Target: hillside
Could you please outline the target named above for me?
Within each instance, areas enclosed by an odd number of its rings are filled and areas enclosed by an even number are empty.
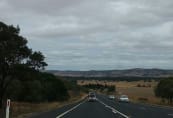
[[[135,69],[119,70],[108,70],[98,71],[94,70],[88,71],[62,71],[54,70],[50,70],[47,72],[53,73],[53,74],[58,76],[73,77],[166,77],[173,76],[173,70],[154,69],[143,69],[137,68]]]

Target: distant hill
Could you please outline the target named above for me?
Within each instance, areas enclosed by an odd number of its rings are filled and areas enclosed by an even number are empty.
[[[99,71],[95,70],[87,71],[66,71],[50,70],[46,71],[51,73],[55,74],[54,75],[66,77],[157,77],[155,78],[160,77],[168,77],[173,76],[173,70],[154,69],[145,69],[137,68],[135,69],[119,70],[107,70]]]

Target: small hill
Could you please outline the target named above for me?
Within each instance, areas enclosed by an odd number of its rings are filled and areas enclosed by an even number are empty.
[[[168,77],[173,76],[173,70],[156,69],[147,69],[135,68],[135,69],[119,70],[103,70],[99,71],[95,70],[87,71],[66,71],[50,70],[46,71],[52,73],[54,74],[54,75],[66,77],[157,77],[155,78],[164,77]]]

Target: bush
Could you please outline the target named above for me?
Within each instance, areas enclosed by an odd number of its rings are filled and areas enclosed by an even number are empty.
[[[137,99],[140,101],[141,101],[145,102],[148,101],[148,98],[141,97]]]
[[[141,84],[137,84],[137,87],[141,87]]]
[[[45,79],[43,83],[44,87],[43,92],[44,90],[44,98],[49,101],[60,101],[67,100],[69,96],[66,88],[64,84],[61,80],[57,79],[53,79],[54,78],[50,79]]]
[[[22,79],[13,81],[10,85],[7,91],[7,97],[12,99],[14,101],[34,102],[54,101],[60,101],[67,100],[69,97],[68,92],[66,86],[65,86],[63,81],[59,79],[55,76],[51,74],[45,73],[37,73],[36,75],[32,75],[34,79],[25,79],[27,80]]]
[[[21,97],[22,96],[20,100],[22,101],[33,102],[39,102],[43,101],[44,97],[43,99],[43,95],[42,92],[43,86],[40,81],[36,80],[32,81],[29,81],[23,82],[23,87],[21,88],[23,88],[21,93]]]
[[[115,86],[108,86],[108,92],[114,92],[115,90]]]
[[[167,78],[169,79],[164,79],[159,82],[155,89],[155,94],[158,98],[159,97],[163,99],[167,99],[170,104],[172,104],[173,102],[173,78]]]
[[[7,94],[8,98],[11,98],[13,100],[17,100],[17,101],[21,99],[22,96],[21,96],[23,88],[22,82],[19,80],[13,80],[11,84],[9,86],[7,90]]]

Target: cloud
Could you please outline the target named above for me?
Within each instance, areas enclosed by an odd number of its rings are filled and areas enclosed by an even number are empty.
[[[57,0],[31,0],[27,1],[19,0],[0,0],[0,20],[8,24],[20,25],[21,30],[21,34],[28,38],[29,46],[35,50],[39,50],[43,52],[49,65],[48,69],[72,70],[109,69],[118,69],[135,68],[139,67],[143,68],[160,68],[171,69],[173,53],[172,54],[173,46],[173,6],[173,1],[169,0],[152,0],[148,1],[144,0],[135,0],[131,1],[127,0]]]

